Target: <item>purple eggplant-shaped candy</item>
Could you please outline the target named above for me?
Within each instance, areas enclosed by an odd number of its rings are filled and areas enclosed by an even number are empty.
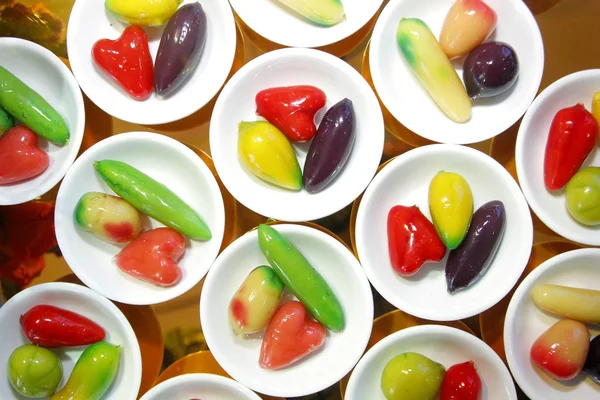
[[[458,290],[466,288],[476,282],[486,271],[494,257],[504,234],[505,220],[505,209],[502,201],[492,201],[483,205],[473,214],[472,221],[464,241],[454,250],[450,251],[445,271],[448,292],[453,293]]]
[[[492,97],[504,93],[512,87],[518,78],[519,68],[519,62],[515,50],[507,44],[499,42],[486,42],[474,49],[467,57],[464,64],[463,72],[463,76],[468,95],[473,99],[477,98]]]
[[[344,99],[332,107],[326,112],[309,149],[303,171],[303,183],[306,190],[310,193],[316,193],[327,187],[336,177],[343,168],[349,158],[355,139],[355,120],[352,102],[348,99]]]
[[[154,68],[155,88],[158,95],[165,97],[171,94],[185,83],[192,73],[199,61],[206,42],[207,22],[207,17],[200,4],[196,2],[182,7],[171,17],[164,30],[159,47]]]
[[[588,353],[587,358],[585,362],[583,370],[590,376],[592,380],[599,384],[600,384],[600,334],[591,340]]]

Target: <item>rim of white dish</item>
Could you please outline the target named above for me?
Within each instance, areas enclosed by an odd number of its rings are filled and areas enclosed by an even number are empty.
[[[224,205],[221,192],[217,182],[209,168],[197,154],[184,144],[167,136],[158,133],[144,132],[129,132],[110,137],[99,142],[87,150],[76,160],[74,167],[88,163],[98,150],[110,145],[118,144],[119,142],[135,140],[149,140],[162,143],[166,147],[171,147],[196,165],[207,179],[207,184],[213,188],[209,191],[221,205],[222,214],[221,219],[225,222],[225,216]],[[198,280],[180,281],[176,286],[169,288],[171,295],[148,301],[138,301],[129,299],[125,293],[123,298],[111,298],[115,296],[106,296],[102,286],[89,279],[87,275],[79,273],[83,268],[78,260],[71,256],[70,252],[63,252],[63,257],[75,275],[87,286],[94,291],[114,301],[132,305],[151,305],[165,302],[181,296],[198,284],[205,276],[219,254],[217,250],[205,273]],[[56,218],[63,211],[60,205],[64,202],[63,197],[68,195],[66,188],[70,187],[71,175],[67,174],[60,188],[56,199],[55,220],[62,222],[62,218]],[[60,226],[61,222],[57,222],[55,229],[58,245],[68,240],[64,237],[64,233]],[[220,249],[224,235],[224,229],[220,236],[214,235],[211,240],[219,241],[217,249]],[[70,218],[68,223],[74,223]]]
[[[525,163],[526,155],[523,154],[523,150],[527,136],[526,132],[533,128],[530,127],[532,116],[542,107],[546,100],[564,87],[579,79],[594,76],[600,76],[600,69],[588,69],[564,76],[547,87],[534,101],[526,113],[522,121],[518,132],[515,149],[515,154],[516,170],[519,180],[521,188],[529,205],[533,211],[546,226],[559,235],[569,240],[586,245],[593,246],[600,246],[600,236],[595,235],[591,232],[580,233],[564,228],[553,219],[551,213],[546,211],[540,204],[530,187],[525,173],[526,167]]]
[[[70,134],[69,143],[65,146],[69,147],[68,155],[60,161],[62,165],[53,176],[40,182],[37,190],[33,190],[26,195],[18,195],[10,196],[11,200],[4,202],[0,202],[0,205],[14,205],[24,203],[34,199],[48,192],[64,177],[68,170],[75,160],[80,149],[84,134],[85,124],[85,112],[83,96],[76,80],[74,76],[66,65],[53,53],[49,50],[33,42],[17,38],[7,37],[0,37],[0,47],[10,45],[14,43],[15,47],[23,49],[28,49],[40,55],[59,72],[69,87],[69,95],[73,96],[76,104],[77,112],[76,120],[73,124],[74,129],[70,130]],[[33,180],[47,175],[46,171]]]
[[[505,316],[503,336],[505,347],[505,353],[508,365],[514,378],[519,386],[528,397],[532,398],[536,398],[537,391],[534,387],[530,385],[528,380],[523,379],[520,366],[513,357],[513,347],[511,331],[513,330],[516,312],[534,284],[540,277],[548,271],[558,267],[566,260],[571,260],[581,256],[591,255],[600,258],[600,248],[582,248],[565,252],[552,257],[541,264],[527,275],[517,288],[511,299]]]
[[[364,263],[364,249],[369,245],[362,242],[362,236],[356,233],[364,231],[364,223],[367,211],[365,205],[379,188],[380,182],[395,172],[399,166],[420,157],[425,153],[438,152],[442,153],[450,151],[468,155],[489,166],[505,177],[505,182],[517,201],[529,213],[528,205],[517,183],[504,167],[500,165],[497,161],[484,153],[466,146],[451,144],[433,144],[416,148],[400,155],[387,164],[375,177],[365,192],[357,213],[355,229],[355,241],[359,260],[371,284],[383,298],[395,307],[413,316],[434,321],[450,321],[468,318],[479,314],[492,307],[504,298],[516,284],[526,266],[526,260],[523,264],[521,273],[515,275],[509,285],[502,291],[501,295],[483,300],[474,308],[450,314],[437,312],[422,313],[415,310],[411,304],[395,296],[385,282],[381,281],[371,267],[371,263]],[[533,244],[533,223],[530,215],[529,222],[530,229],[523,233],[523,240]],[[531,256],[529,252],[527,259]]]

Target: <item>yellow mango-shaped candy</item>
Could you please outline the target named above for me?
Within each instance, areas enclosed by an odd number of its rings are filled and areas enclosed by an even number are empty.
[[[141,26],[159,26],[165,24],[174,14],[183,0],[106,0],[105,5],[108,10],[119,20],[129,24]]]

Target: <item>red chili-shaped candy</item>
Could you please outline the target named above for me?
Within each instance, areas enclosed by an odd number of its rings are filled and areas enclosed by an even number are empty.
[[[447,370],[443,380],[440,395],[440,400],[478,400],[481,392],[482,383],[472,360],[464,363],[454,365]]]
[[[100,341],[105,338],[105,333],[104,329],[89,319],[76,313],[57,307],[49,305],[39,305],[32,308],[20,317],[20,323],[25,334],[30,341],[37,345],[49,348],[64,347],[74,347],[92,344]]]

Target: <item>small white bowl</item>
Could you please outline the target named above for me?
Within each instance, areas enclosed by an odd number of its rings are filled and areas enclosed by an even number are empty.
[[[600,387],[584,373],[570,381],[563,383],[553,380],[530,362],[530,348],[539,336],[562,318],[556,315],[543,311],[534,304],[530,296],[530,291],[539,284],[551,284],[593,289],[600,289],[600,249],[578,249],[558,255],[546,261],[528,275],[519,286],[511,299],[505,319],[504,338],[506,357],[511,371],[519,387],[532,399],[557,400],[565,400],[569,399],[586,400],[597,399],[600,393]],[[588,325],[592,339],[600,333],[600,327]]]
[[[261,398],[253,392],[232,379],[212,374],[185,374],[168,380],[159,384],[146,393],[140,400],[190,399],[213,400],[261,400]]]
[[[142,374],[142,364],[140,348],[135,334],[130,324],[123,314],[113,303],[89,289],[78,285],[67,283],[47,283],[28,288],[14,296],[0,308],[0,326],[2,326],[2,346],[0,346],[0,375],[5,378],[0,380],[0,399],[26,399],[14,391],[7,378],[7,361],[14,350],[19,346],[30,343],[22,330],[19,320],[20,316],[33,307],[39,305],[50,305],[66,309],[73,312],[78,313],[94,321],[104,329],[106,333],[105,341],[115,345],[121,346],[121,358],[116,378],[110,389],[103,398],[114,400],[121,399],[136,399],[140,387]],[[63,369],[63,378],[58,388],[59,391],[66,383],[75,364],[86,347],[50,349],[60,358]]]
[[[345,400],[385,400],[381,387],[381,376],[385,367],[389,361],[398,355],[407,352],[419,353],[442,365],[447,369],[454,365],[469,361],[473,361],[482,383],[482,393],[480,398],[484,400],[517,400],[517,393],[510,373],[498,355],[486,344],[474,335],[454,328],[437,325],[424,325],[404,329],[388,336],[371,348],[360,361],[352,373],[346,391]]]
[[[75,79],[65,64],[55,55],[44,47],[29,41],[13,38],[0,38],[0,51],[1,56],[0,64],[43,97],[63,118],[69,129],[70,139],[68,145],[60,146],[38,137],[38,146],[49,155],[49,166],[47,170],[35,178],[16,184],[0,186],[0,205],[11,205],[23,203],[34,199],[44,194],[53,188],[64,176],[78,154],[84,134],[85,116],[83,97]]]
[[[95,291],[112,300],[127,304],[144,305],[161,303],[179,296],[195,286],[205,275],[218,254],[224,234],[225,214],[222,196],[214,176],[202,160],[190,149],[176,140],[156,133],[135,132],[113,136],[94,145],[78,158],[62,183],[57,198],[55,212],[55,227],[58,244],[68,265],[82,282]],[[113,259],[123,247],[102,240],[78,227],[74,219],[74,210],[79,199],[90,190],[115,195],[94,169],[93,162],[105,159],[110,159],[126,162],[167,186],[202,216],[211,230],[212,238],[208,241],[188,240],[186,251],[179,264],[183,271],[181,282],[171,287],[161,288],[132,277],[122,272],[115,264]],[[150,218],[152,228],[165,226]]]
[[[522,0],[486,0],[487,4],[496,11],[498,18],[497,27],[486,41],[496,40],[508,43],[515,49],[520,65],[519,77],[513,88],[500,96],[474,101],[471,119],[465,123],[455,123],[442,112],[416,78],[404,60],[396,40],[396,32],[400,18],[420,18],[429,26],[435,36],[439,37],[444,20],[455,0],[392,0],[383,11],[377,22],[372,35],[369,57],[371,74],[377,92],[384,105],[401,124],[418,135],[435,142],[461,144],[480,142],[491,138],[507,130],[523,115],[537,94],[544,69],[544,48],[540,31],[533,15]],[[461,80],[464,57],[453,63]]]
[[[316,220],[333,214],[353,202],[365,189],[375,174],[382,156],[385,133],[382,113],[377,98],[363,77],[343,60],[321,51],[308,49],[284,49],[270,52],[253,60],[240,69],[225,86],[216,103],[210,123],[210,150],[218,173],[229,192],[242,204],[256,213],[282,221],[297,222]],[[258,92],[267,88],[294,85],[313,85],[324,91],[327,97],[327,104],[315,117],[318,126],[326,111],[344,98],[349,98],[353,103],[356,121],[355,131],[356,139],[350,156],[344,168],[328,188],[313,195],[303,190],[296,192],[278,188],[257,178],[245,169],[238,157],[238,122],[263,120],[256,113],[255,97]],[[293,144],[301,167],[303,168],[309,144]]]
[[[533,225],[528,206],[516,182],[498,162],[481,152],[464,146],[439,144],[417,148],[399,156],[380,171],[364,194],[357,213],[355,234],[358,256],[371,283],[386,300],[398,308],[412,315],[428,320],[445,321],[464,319],[483,312],[501,300],[516,284],[528,261],[533,240]],[[428,202],[428,189],[431,181],[440,170],[461,174],[466,179],[473,194],[475,211],[487,201],[498,200],[503,201],[506,212],[506,225],[501,244],[490,266],[481,279],[470,287],[452,294],[448,294],[445,276],[446,257],[440,263],[428,263],[413,277],[406,278],[397,275],[393,269],[389,256],[387,229],[387,219],[389,211],[393,206],[400,205],[408,206],[417,205],[423,214],[431,220]]]
[[[284,369],[272,371],[259,367],[259,356],[262,342],[260,338],[244,339],[235,336],[228,320],[228,307],[231,299],[251,271],[261,265],[270,265],[259,249],[257,230],[253,230],[238,239],[222,252],[207,275],[200,300],[200,317],[206,342],[216,360],[230,376],[251,389],[270,396],[289,397],[305,396],[323,390],[339,381],[354,367],[364,352],[371,333],[373,314],[373,297],[368,281],[354,255],[341,243],[326,233],[306,226],[285,224],[273,226],[296,246],[326,280],[339,300],[344,311],[346,323],[345,329],[338,333],[328,332],[325,344],[321,350]]]
[[[77,0],[73,6],[69,20],[67,34],[67,47],[69,59],[74,75],[85,94],[100,108],[113,117],[132,123],[147,125],[163,124],[183,119],[202,108],[214,97],[225,82],[232,66],[236,49],[236,27],[231,9],[225,0],[216,1],[198,0],[202,7],[207,16],[207,34],[205,47],[198,64],[189,80],[175,93],[163,100],[154,93],[146,101],[138,101],[132,98],[92,61],[92,46],[101,39],[117,40],[128,25],[117,20],[105,7],[105,0]],[[153,61],[155,61],[164,26],[146,29]],[[184,0],[182,5],[193,3],[197,0]]]
[[[269,41],[288,47],[295,47],[312,48],[321,47],[341,41],[355,33],[370,21],[381,7],[383,0],[342,0],[346,15],[346,19],[333,27],[323,27],[311,22],[274,0],[228,0],[236,13],[250,29]]]
[[[517,137],[515,153],[516,169],[523,192],[532,209],[542,222],[555,232],[567,239],[587,245],[600,246],[600,226],[586,226],[578,223],[569,214],[566,205],[565,189],[551,193],[546,189],[544,181],[544,163],[545,151],[550,129],[554,116],[559,110],[581,103],[591,111],[592,96],[600,89],[600,69],[594,69],[575,73],[562,78],[549,86],[537,97],[523,119]],[[582,167],[600,165],[600,153],[596,146]]]

